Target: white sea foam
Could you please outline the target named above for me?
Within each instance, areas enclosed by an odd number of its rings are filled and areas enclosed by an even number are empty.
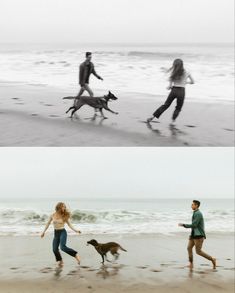
[[[72,46],[61,49],[61,45],[50,49],[46,48],[41,45],[21,48],[9,47],[0,45],[0,53],[1,81],[19,82],[30,84],[48,85],[66,88],[72,93],[78,91],[78,66],[84,59],[84,52],[90,48],[94,53],[93,60],[96,66],[96,71],[106,80],[102,83],[94,78],[91,81],[92,88],[105,91],[108,89],[121,92],[129,92],[141,94],[151,94],[154,100],[155,95],[167,95],[166,87],[168,77],[165,72],[171,65],[174,58],[183,58],[186,68],[190,71],[196,80],[196,84],[187,88],[187,96],[189,100],[199,101],[224,102],[233,101],[234,93],[234,59],[233,46],[195,46],[151,46],[147,47],[141,46],[132,47],[104,46],[95,46],[91,48],[78,46]]]
[[[178,227],[177,222],[190,223],[192,214],[190,209],[184,210],[184,206],[185,200],[178,200],[172,203],[170,200],[148,200],[114,201],[104,200],[94,201],[84,200],[79,204],[83,208],[79,209],[73,209],[71,220],[75,226],[80,228],[84,234],[92,233],[103,234],[108,233],[115,234],[126,233],[130,234],[143,233],[166,234],[186,232],[190,231]],[[0,209],[0,235],[37,235],[42,231],[50,215],[54,211],[47,208],[53,207],[55,203],[51,201],[35,201],[9,202],[1,202]],[[233,200],[207,200],[203,210],[206,226],[206,232],[225,233],[234,233],[234,210],[232,206]],[[76,201],[70,200],[68,205],[73,206],[77,205]],[[49,231],[53,232],[52,226]],[[89,210],[86,206],[90,206]],[[114,206],[118,208],[113,209]]]

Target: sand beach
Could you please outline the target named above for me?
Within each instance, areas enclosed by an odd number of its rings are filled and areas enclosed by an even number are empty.
[[[110,103],[110,108],[120,113],[116,116],[111,113],[105,113],[108,118],[104,120],[100,116],[94,117],[94,110],[88,106],[84,106],[72,121],[65,112],[73,102],[69,100],[62,100],[64,96],[77,94],[64,89],[51,87],[38,84],[25,85],[12,83],[0,83],[0,121],[1,125],[0,146],[168,146],[232,146],[234,142],[234,127],[233,123],[234,109],[232,102],[225,103],[217,102],[213,103],[185,101],[184,107],[175,125],[171,125],[171,116],[174,109],[173,105],[159,120],[149,124],[145,123],[146,119],[152,114],[154,110],[164,102],[165,97],[159,95],[153,96],[136,93],[115,92],[118,100]],[[97,95],[104,95],[105,91],[96,91]]]
[[[56,268],[51,248],[52,234],[48,234],[45,239],[35,236],[20,236],[16,237],[6,236],[1,236],[1,247],[0,292],[78,292],[173,292],[204,292],[234,292],[234,235],[229,234],[219,235],[211,233],[205,243],[204,250],[216,254],[218,267],[213,271],[210,262],[195,255],[195,268],[191,273],[187,267],[187,238],[186,234],[168,235],[155,234],[119,235],[92,235],[70,236],[68,245],[77,249],[81,257],[81,266],[79,267],[71,256],[64,254],[64,268]],[[106,263],[102,266],[100,257],[92,246],[86,246],[86,242],[94,237],[100,242],[115,241],[121,244],[128,252],[121,252],[119,260],[114,263]]]

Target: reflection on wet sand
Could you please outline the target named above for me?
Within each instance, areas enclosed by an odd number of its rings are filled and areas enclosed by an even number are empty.
[[[123,265],[119,265],[111,266],[102,265],[97,273],[97,275],[103,278],[104,279],[106,279],[108,277],[112,277],[117,275],[120,269],[124,267]]]

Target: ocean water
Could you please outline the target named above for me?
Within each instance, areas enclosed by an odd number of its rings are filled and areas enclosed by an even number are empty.
[[[134,234],[145,233],[170,235],[174,235],[178,233],[191,233],[188,229],[181,228],[176,225],[180,222],[185,223],[190,223],[192,215],[191,206],[191,200],[187,199],[86,199],[66,199],[66,203],[72,213],[72,222],[75,227],[80,228],[83,234],[95,233],[96,234]],[[49,216],[53,213],[57,201],[52,199],[33,199],[0,199],[0,235],[37,235],[42,232]],[[202,203],[201,210],[204,215],[207,233],[234,233],[234,199],[204,199]],[[51,224],[48,233],[53,233],[53,228]]]
[[[27,84],[56,86],[67,90],[69,94],[76,94],[78,90],[78,66],[84,59],[84,52],[89,51],[93,52],[93,61],[96,67],[97,72],[104,78],[104,82],[101,82],[95,78],[91,78],[91,85],[94,91],[99,91],[106,93],[108,89],[120,95],[125,92],[132,93],[133,98],[141,98],[141,94],[149,94],[149,98],[155,99],[157,95],[161,95],[166,96],[168,92],[166,88],[168,81],[168,76],[166,73],[166,69],[170,68],[175,58],[182,58],[185,64],[185,68],[190,71],[197,84],[187,87],[187,96],[188,100],[204,102],[232,102],[234,98],[234,54],[233,45],[224,45],[220,44],[206,45],[131,45],[126,46],[109,44],[109,45],[56,45],[37,44],[31,45],[0,44],[0,65],[1,69],[0,82],[9,82]]]

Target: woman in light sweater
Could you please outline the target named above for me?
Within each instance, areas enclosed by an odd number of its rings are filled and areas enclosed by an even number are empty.
[[[69,211],[67,209],[65,204],[61,202],[58,202],[55,208],[55,213],[52,214],[49,219],[48,223],[47,223],[43,232],[40,237],[43,238],[45,234],[45,233],[52,221],[54,228],[53,249],[53,251],[55,255],[56,260],[59,266],[63,266],[63,261],[61,255],[59,251],[59,245],[61,250],[72,256],[77,260],[78,264],[80,264],[80,258],[77,252],[77,251],[74,250],[66,246],[67,237],[67,233],[64,227],[65,223],[75,232],[78,233],[82,233],[78,230],[77,230],[71,225],[70,220],[71,215]]]
[[[173,65],[169,70],[170,74],[168,90],[172,90],[171,91],[167,99],[164,104],[157,109],[150,118],[146,119],[149,124],[155,117],[159,118],[164,111],[168,109],[174,100],[175,98],[176,100],[176,105],[175,110],[172,117],[172,121],[174,122],[178,116],[183,106],[185,95],[185,88],[186,84],[194,84],[194,80],[189,72],[187,72],[184,68],[183,61],[180,59],[175,59],[173,63]]]

